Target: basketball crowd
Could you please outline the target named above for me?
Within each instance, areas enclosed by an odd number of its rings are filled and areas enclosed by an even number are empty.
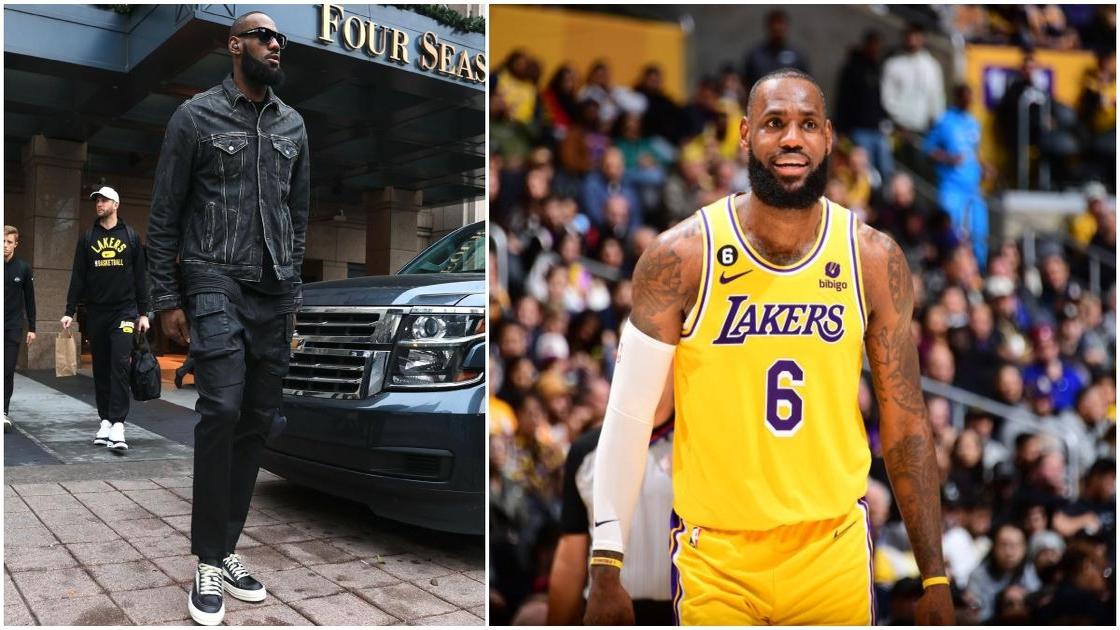
[[[1115,213],[1108,200],[1115,170],[1115,52],[1099,49],[1100,66],[1084,78],[1076,158],[1060,185],[1083,193],[1085,212],[1067,219],[1063,230],[1035,238],[997,240],[956,205],[946,188],[964,186],[976,195],[1004,181],[994,167],[938,142],[938,129],[967,117],[967,88],[952,90],[954,103],[939,108],[933,95],[925,119],[894,117],[883,74],[925,65],[923,32],[914,25],[895,42],[870,32],[845,60],[838,85],[824,86],[837,132],[827,196],[893,236],[910,259],[916,300],[913,334],[927,386],[926,401],[941,471],[945,550],[960,624],[1114,624],[1116,396]],[[514,51],[494,75],[491,93],[491,397],[490,402],[491,622],[543,623],[551,562],[558,538],[565,460],[571,442],[603,421],[620,327],[631,307],[631,274],[638,258],[659,232],[712,201],[751,188],[737,130],[751,79],[780,66],[806,64],[796,44],[784,40],[789,18],[776,11],[768,20],[766,38],[745,60],[704,78],[686,103],[667,97],[657,65],[652,63],[635,79],[614,76],[606,60],[587,69],[561,66],[546,79],[530,51]],[[911,623],[921,585],[903,525],[894,506],[879,446],[877,409],[867,373],[859,393],[873,458],[867,494],[875,536],[875,576],[880,619],[889,624]],[[1097,132],[1113,138],[1111,158],[1091,141]],[[912,173],[933,173],[927,192]],[[893,56],[879,54],[883,46],[902,44]]]

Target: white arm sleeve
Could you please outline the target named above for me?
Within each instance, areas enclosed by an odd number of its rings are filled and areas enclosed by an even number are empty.
[[[629,535],[631,519],[640,493],[655,413],[677,346],[652,339],[628,321],[621,335],[614,374],[601,434],[596,451],[593,475],[593,535],[592,550],[604,550],[622,553]]]

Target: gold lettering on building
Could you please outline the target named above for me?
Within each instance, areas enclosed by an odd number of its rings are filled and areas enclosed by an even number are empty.
[[[436,61],[438,57],[437,47],[438,43],[438,37],[433,33],[429,31],[423,34],[419,42],[421,50],[421,55],[418,60],[418,64],[421,70],[428,71],[432,70],[436,65]]]
[[[350,50],[361,48],[365,43],[366,34],[365,25],[359,17],[355,16],[349,16],[343,23],[342,31],[345,44]]]
[[[324,3],[319,5],[318,41],[325,44],[338,44],[348,51],[360,50],[370,57],[380,57],[405,66],[411,63],[410,50],[412,39],[409,32],[354,15],[346,15],[343,6]],[[473,83],[485,83],[487,75],[487,61],[485,53],[474,53],[441,40],[435,32],[427,31],[415,40],[416,66],[421,71],[432,72]]]
[[[409,40],[407,33],[394,29],[393,32],[393,49],[388,59],[406,64],[409,62],[408,52],[406,48]]]
[[[387,48],[387,33],[389,29],[382,25],[378,25],[371,22],[368,40],[367,50],[371,55],[376,56],[384,55]]]
[[[337,30],[342,13],[341,8],[325,3],[320,6],[320,28],[318,37],[318,41],[328,43],[333,43],[333,33]]]

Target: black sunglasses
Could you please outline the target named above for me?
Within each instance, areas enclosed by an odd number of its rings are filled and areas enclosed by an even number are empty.
[[[258,27],[240,33],[234,36],[241,37],[248,35],[256,35],[260,43],[267,46],[274,37],[278,44],[280,49],[284,49],[288,42],[288,38],[284,35],[266,27]]]

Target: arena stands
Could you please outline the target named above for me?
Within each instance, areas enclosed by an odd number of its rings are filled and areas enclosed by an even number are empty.
[[[962,6],[942,20],[970,41],[1058,48],[1098,46],[1100,65],[1084,82],[1083,108],[1061,127],[1039,122],[1037,158],[1051,148],[1043,137],[1065,128],[1076,142],[1076,154],[1052,153],[1070,168],[1060,174],[1060,186],[1083,210],[1026,229],[994,202],[1016,181],[981,159],[985,145],[970,156],[970,191],[987,200],[982,248],[975,232],[943,206],[935,164],[957,164],[952,143],[926,142],[925,130],[909,130],[915,155],[899,155],[903,140],[877,99],[884,61],[879,42],[900,42],[907,26],[868,34],[858,48],[833,54],[839,84],[822,86],[843,95],[826,196],[892,236],[902,247],[913,271],[916,304],[913,326],[942,479],[944,541],[960,623],[1111,624],[1115,622],[1115,494],[1116,360],[1115,217],[1115,55],[1100,42],[1115,41],[1115,6],[1074,7]],[[656,57],[636,76],[616,76],[607,57],[587,67],[545,67],[527,44],[494,69],[491,94],[490,197],[491,237],[491,623],[543,623],[550,564],[557,538],[565,454],[574,440],[599,424],[604,415],[620,325],[628,315],[633,266],[657,234],[711,201],[749,188],[746,154],[739,148],[738,129],[749,87],[734,68],[708,67],[684,100],[666,95]],[[859,396],[874,458],[867,492],[876,539],[876,580],[880,617],[884,623],[913,623],[917,568],[892,497],[878,444],[877,410],[867,374]],[[944,96],[952,109],[952,87],[964,79],[946,72]],[[810,42],[789,41],[790,49],[805,50]]]

